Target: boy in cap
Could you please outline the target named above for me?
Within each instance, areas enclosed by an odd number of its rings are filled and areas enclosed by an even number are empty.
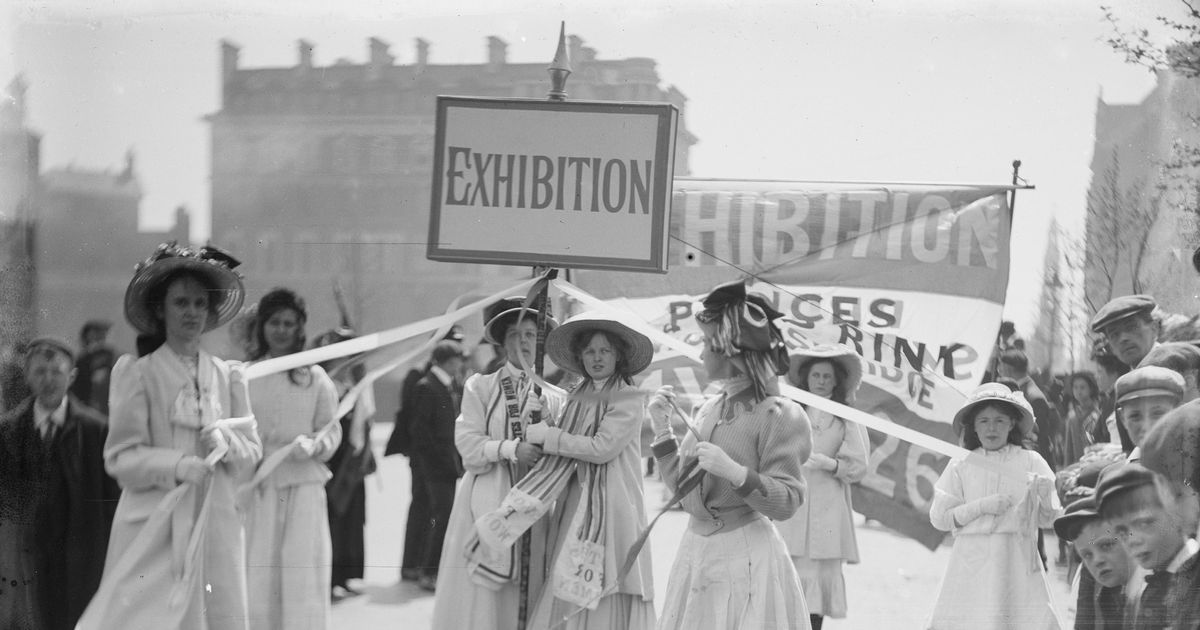
[[[1160,324],[1153,314],[1157,306],[1156,302],[1150,295],[1128,295],[1113,299],[1098,310],[1091,322],[1092,333],[1102,334],[1114,354],[1129,367],[1137,367],[1149,351],[1156,345]]]
[[[1187,534],[1176,496],[1165,479],[1137,463],[1122,463],[1105,469],[1098,483],[1096,493],[1100,513],[1138,564],[1151,572],[1142,591],[1134,618],[1127,621],[1127,626],[1139,630],[1169,629],[1168,594],[1173,590],[1177,574],[1196,553],[1198,546]]]
[[[1144,439],[1143,465],[1164,477],[1180,518],[1184,523],[1184,532],[1196,533],[1200,509],[1200,499],[1197,494],[1200,489],[1200,402],[1193,401],[1174,410],[1153,427]],[[1200,628],[1200,556],[1194,555],[1179,568],[1172,588],[1167,597],[1170,626],[1176,630]]]
[[[1115,384],[1117,413],[1119,420],[1126,430],[1135,448],[1129,457],[1130,461],[1136,461],[1140,456],[1140,451],[1137,447],[1150,428],[1161,418],[1180,404],[1184,390],[1184,379],[1177,372],[1163,367],[1149,366],[1135,369],[1119,378]]]
[[[1086,570],[1077,573],[1072,586],[1077,593],[1075,628],[1082,630],[1117,630],[1125,627],[1125,618],[1133,616],[1140,584],[1144,574],[1135,570],[1135,566],[1130,556],[1113,532],[1111,526],[1099,515],[1093,495],[1089,495],[1069,504],[1062,516],[1055,520],[1054,529],[1060,539],[1070,542],[1082,560]]]

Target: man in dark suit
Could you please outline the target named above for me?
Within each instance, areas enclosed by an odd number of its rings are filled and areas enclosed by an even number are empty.
[[[113,515],[121,490],[104,469],[103,448],[107,433],[105,418],[66,393],[75,374],[73,352],[66,342],[53,338],[37,338],[29,344],[24,364],[27,381],[34,395],[0,418],[0,563],[7,582],[0,593],[0,628],[72,629],[97,588],[102,574]]]
[[[83,327],[80,334],[82,351],[76,362],[77,375],[70,389],[70,393],[83,403],[105,415],[109,413],[108,405],[109,383],[111,372],[118,356],[114,349],[106,343],[107,335],[112,323],[102,320],[89,320]]]
[[[435,589],[439,561],[454,498],[457,479],[463,475],[463,467],[455,443],[455,426],[461,399],[455,378],[460,372],[465,359],[462,345],[457,341],[443,340],[432,351],[432,364],[427,374],[417,381],[411,393],[409,418],[412,444],[410,452],[413,486],[413,498],[406,530],[406,551],[412,549],[416,554],[415,565],[407,568],[416,570],[420,587],[431,591]]]

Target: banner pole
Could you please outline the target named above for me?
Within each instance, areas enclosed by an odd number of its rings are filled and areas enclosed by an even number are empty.
[[[566,80],[572,71],[570,63],[565,33],[565,20],[560,25],[560,32],[555,55],[547,70],[550,76],[551,86],[547,94],[548,100],[558,102],[565,101],[567,96],[565,89]],[[517,630],[525,630],[528,622],[530,600],[530,574],[532,531],[528,530],[522,534],[521,541],[519,577],[519,598]],[[534,368],[537,378],[534,386],[534,393],[540,396],[541,388],[536,382],[542,379],[544,368],[545,340],[547,333],[547,323],[549,304],[549,283],[545,283],[537,297],[537,337]],[[533,271],[534,278],[551,271],[546,266],[534,266]],[[533,417],[530,422],[541,422],[541,417]]]
[[[1021,160],[1017,159],[1012,162],[1012,184],[1014,187],[1010,192],[1009,206],[1010,216],[1010,223],[1015,214],[1015,203],[1017,191],[1020,182],[1019,169],[1021,166]]]

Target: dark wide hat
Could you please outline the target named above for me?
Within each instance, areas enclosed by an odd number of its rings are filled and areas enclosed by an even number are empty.
[[[485,309],[484,313],[486,320],[484,331],[484,337],[488,342],[498,345],[504,345],[504,335],[502,331],[522,316],[536,322],[538,309],[530,307],[524,307],[525,298],[521,296],[513,296],[500,299]],[[558,322],[553,318],[551,308],[547,303],[547,314],[546,318],[548,329],[552,330],[558,326]]]
[[[216,317],[209,317],[204,326],[204,332],[220,327],[238,314],[244,299],[244,288],[240,274],[233,269],[241,263],[228,253],[212,245],[207,245],[198,249],[182,247],[173,242],[160,244],[152,255],[136,266],[134,275],[127,288],[124,301],[125,315],[130,324],[142,334],[159,334],[157,319],[149,299],[149,294],[173,273],[186,270],[204,277],[213,288],[213,293],[209,295],[210,302],[214,307]]]
[[[1101,473],[1096,486],[1095,496],[1098,508],[1103,514],[1105,501],[1122,492],[1154,484],[1154,473],[1139,463],[1118,462],[1107,467]]]

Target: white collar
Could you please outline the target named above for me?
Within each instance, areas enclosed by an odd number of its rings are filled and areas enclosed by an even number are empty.
[[[1174,574],[1180,569],[1182,565],[1200,550],[1200,543],[1193,539],[1187,538],[1183,546],[1168,565],[1166,570],[1170,573]]]
[[[34,405],[34,414],[35,426],[40,427],[47,421],[51,422],[56,426],[61,428],[65,422],[67,403],[67,396],[64,396],[59,405],[54,410],[45,410],[35,398]]]

